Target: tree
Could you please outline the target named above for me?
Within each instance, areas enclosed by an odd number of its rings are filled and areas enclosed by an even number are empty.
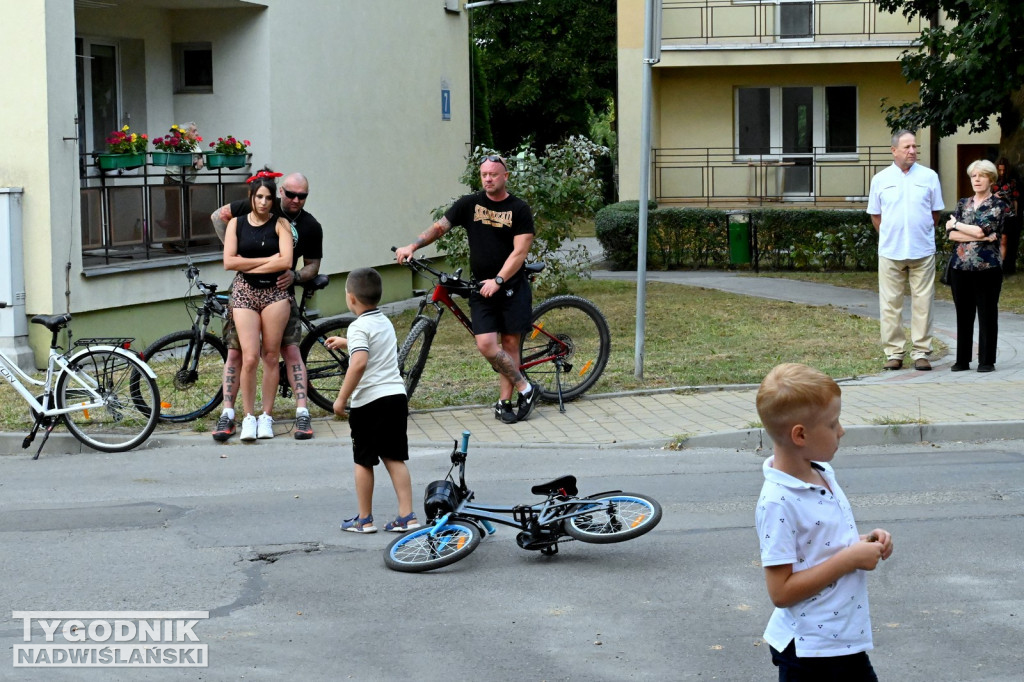
[[[493,5],[473,10],[472,37],[479,49],[477,53],[489,86],[489,101],[493,146],[500,149],[512,149],[531,137],[539,150],[572,135],[586,135],[592,115],[604,113],[614,94],[616,82],[616,0],[528,0],[522,3]]]
[[[886,121],[892,129],[929,127],[940,136],[952,135],[960,126],[969,125],[971,133],[989,129],[989,116],[998,115],[1003,152],[1019,164],[1024,158],[1024,132],[1020,129],[1024,107],[1024,4],[1019,0],[878,0],[879,8],[892,13],[900,12],[909,19],[918,16],[929,18],[945,13],[953,25],[950,29],[934,23],[922,32],[920,50],[904,52],[900,59],[903,74],[908,82],[920,82],[920,101],[890,106],[885,109]]]

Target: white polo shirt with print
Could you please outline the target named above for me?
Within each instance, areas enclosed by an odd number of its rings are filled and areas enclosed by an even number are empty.
[[[762,567],[792,564],[794,573],[808,569],[823,562],[840,550],[860,540],[849,501],[836,481],[833,469],[826,463],[813,462],[831,489],[805,482],[773,468],[774,455],[763,464],[764,483],[755,513],[757,531],[759,535]],[[834,657],[862,652],[873,649],[865,571],[858,569],[827,586],[817,594],[788,608],[775,608],[763,636],[775,650],[782,651],[794,640],[797,657]]]

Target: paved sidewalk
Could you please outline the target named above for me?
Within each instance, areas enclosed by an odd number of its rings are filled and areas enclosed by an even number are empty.
[[[722,447],[755,448],[769,445],[759,429],[754,402],[757,386],[687,387],[641,393],[594,395],[567,404],[564,415],[553,405],[541,404],[528,421],[510,426],[495,420],[489,405],[413,412],[409,422],[410,443],[416,447],[446,447],[466,429],[472,431],[474,443],[532,446],[550,444],[558,448],[659,447],[682,440],[684,447]],[[934,371],[904,370],[842,380],[845,445],[862,445],[924,441],[937,442],[1024,438],[1024,418],[1021,398],[1024,394],[1024,320],[1019,315],[1001,314],[996,372],[949,372],[952,354],[936,361]],[[725,272],[650,272],[647,279],[815,305],[833,305],[862,316],[878,318],[876,293],[776,278],[747,277]],[[956,347],[955,314],[951,303],[935,302],[935,334],[952,347]],[[314,420],[315,439],[349,443],[348,422],[326,418]],[[209,440],[209,435],[185,431],[156,433],[147,444],[150,448],[192,444]],[[0,435],[0,452],[20,452],[21,434]],[[594,278],[635,279],[634,272],[598,271]],[[69,433],[55,433],[62,446],[76,447]],[[287,425],[280,423],[279,438],[290,438]],[[240,446],[235,438],[227,446]]]

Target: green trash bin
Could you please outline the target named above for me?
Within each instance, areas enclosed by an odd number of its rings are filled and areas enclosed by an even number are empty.
[[[751,252],[749,222],[730,221],[728,229],[730,264],[737,265],[751,263]]]

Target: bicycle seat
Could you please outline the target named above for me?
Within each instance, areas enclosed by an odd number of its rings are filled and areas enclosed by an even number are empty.
[[[530,275],[539,273],[544,270],[545,266],[545,262],[538,262],[534,263],[529,263],[524,266],[524,268]]]
[[[576,496],[578,492],[575,475],[566,475],[546,483],[537,485],[531,488],[531,493],[539,495],[547,495],[561,491],[568,496]]]
[[[326,275],[317,275],[314,279],[307,282],[301,282],[297,285],[308,291],[318,291],[324,289],[329,283],[329,277]]]
[[[56,332],[66,327],[70,322],[72,318],[71,314],[66,313],[57,315],[37,315],[31,318],[32,323],[43,325],[52,332]]]

